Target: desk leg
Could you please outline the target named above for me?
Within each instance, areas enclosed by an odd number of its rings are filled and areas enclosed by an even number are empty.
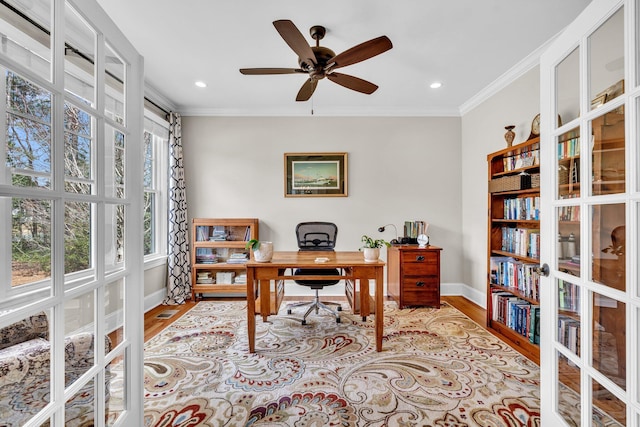
[[[262,316],[263,322],[267,322],[270,314],[271,309],[270,298],[270,280],[259,280],[259,287],[260,309]]]
[[[382,352],[382,343],[384,323],[384,306],[383,283],[383,267],[378,267],[380,268],[376,268],[376,279],[375,300],[376,304],[375,319],[376,347],[377,352]]]
[[[250,353],[255,353],[255,335],[256,323],[255,316],[256,318],[255,309],[255,292],[254,273],[254,269],[249,267],[247,270],[247,319],[248,344]]]
[[[360,293],[360,313],[363,321],[366,321],[367,316],[369,316],[371,312],[370,307],[370,298],[369,279],[365,277],[363,278],[358,278]]]

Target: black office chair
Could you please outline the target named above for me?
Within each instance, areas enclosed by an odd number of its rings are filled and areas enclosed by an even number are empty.
[[[298,243],[299,251],[334,251],[338,228],[335,224],[327,222],[304,222],[296,225],[296,234]],[[315,310],[317,315],[320,309],[327,311],[334,315],[337,323],[340,323],[340,316],[338,312],[342,310],[341,304],[332,302],[324,302],[320,301],[318,291],[326,286],[331,286],[337,284],[340,280],[294,280],[297,284],[309,287],[315,291],[315,296],[312,302],[307,302],[291,304],[287,306],[287,313],[291,314],[292,308],[304,306],[309,306],[302,319],[302,324],[306,325],[306,319],[311,312]],[[294,275],[321,275],[325,276],[330,275],[342,275],[338,269],[298,269],[294,271]],[[336,311],[329,307],[330,306],[336,306]]]

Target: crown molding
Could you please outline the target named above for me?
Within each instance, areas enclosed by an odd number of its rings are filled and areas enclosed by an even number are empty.
[[[322,117],[460,117],[459,108],[417,109],[385,108],[372,108],[368,109],[358,108],[332,108],[314,107],[313,112],[307,107],[302,108],[295,106],[291,107],[246,110],[195,108],[189,108],[179,109],[181,116],[208,116],[231,117],[311,117],[315,116]]]
[[[490,98],[498,92],[517,80],[530,70],[539,65],[541,56],[555,39],[563,32],[561,31],[531,53],[515,65],[460,106],[459,110],[459,114],[463,116]]]

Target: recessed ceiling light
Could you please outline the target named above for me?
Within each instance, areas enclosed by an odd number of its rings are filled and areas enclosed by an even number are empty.
[[[197,87],[204,88],[208,87],[207,86],[207,84],[205,82],[201,81],[196,81],[195,84]]]
[[[439,88],[443,85],[442,84],[441,82],[434,82],[430,84],[430,88],[435,89]]]

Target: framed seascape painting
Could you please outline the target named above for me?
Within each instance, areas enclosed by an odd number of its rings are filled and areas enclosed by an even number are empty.
[[[347,153],[284,153],[284,179],[285,197],[347,197]]]

